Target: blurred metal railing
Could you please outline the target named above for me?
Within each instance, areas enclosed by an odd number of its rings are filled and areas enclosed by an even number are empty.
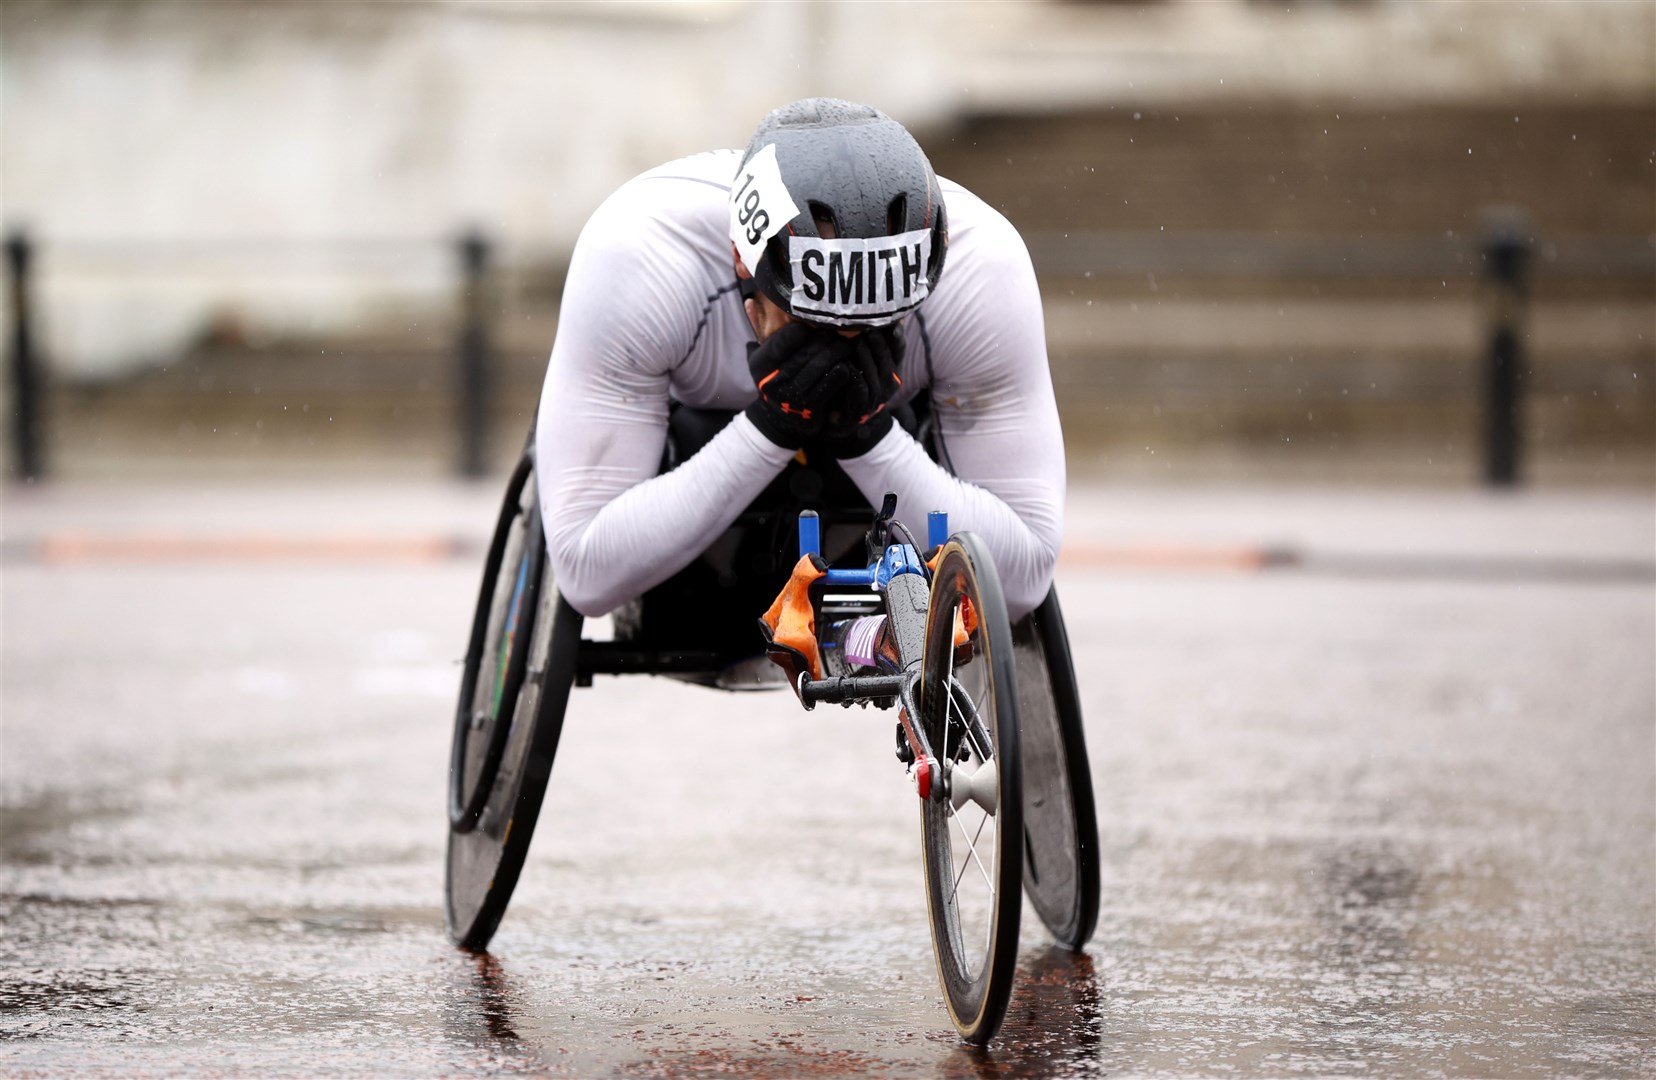
[[[42,242],[23,229],[12,229],[5,237],[9,330],[7,373],[11,407],[9,439],[15,477],[29,484],[45,479],[50,470],[46,452],[50,424],[45,405],[50,373],[41,346],[38,311],[41,254],[69,258],[83,271],[129,280],[150,279],[185,265],[199,275],[203,266],[269,275],[329,273],[380,276],[388,266],[424,265],[429,275],[431,258],[447,251],[450,269],[446,270],[458,315],[452,348],[454,422],[458,435],[455,468],[462,477],[481,477],[486,470],[485,437],[492,383],[491,286],[494,246],[483,234],[472,230],[451,241],[361,238],[315,240],[284,238],[176,239],[163,242],[55,239]]]
[[[14,231],[5,240],[7,270],[9,278],[8,300],[11,329],[8,364],[13,409],[12,422],[14,465],[18,478],[27,483],[36,482],[45,476],[41,448],[43,421],[41,402],[41,363],[35,348],[32,295],[32,246],[26,234]]]
[[[1076,276],[1090,278],[1134,276],[1300,279],[1479,279],[1488,297],[1480,387],[1482,476],[1490,486],[1512,486],[1522,481],[1525,354],[1523,340],[1533,279],[1632,279],[1656,283],[1656,235],[1611,235],[1538,238],[1526,212],[1514,207],[1491,207],[1482,212],[1476,235],[1347,235],[1240,232],[1086,231],[1067,233],[1034,232],[1024,236],[1037,272],[1043,277]]]
[[[1484,478],[1492,485],[1512,485],[1523,478],[1524,341],[1531,278],[1656,280],[1656,236],[1537,237],[1521,211],[1497,210],[1485,213],[1479,235],[1285,235],[1261,232],[1097,232],[1025,234],[1037,271],[1044,278],[1155,275],[1219,278],[1334,279],[1434,278],[1482,281],[1487,294],[1484,361],[1476,394],[1482,405],[1481,439]],[[382,275],[387,265],[420,266],[424,277],[446,282],[456,316],[450,348],[457,473],[470,478],[484,474],[491,400],[501,383],[495,339],[500,263],[497,244],[472,231],[449,242],[394,240],[203,240],[166,243],[51,241],[44,247],[119,276],[150,273],[183,259],[267,272],[343,272]],[[5,240],[10,324],[8,370],[11,401],[10,440],[15,474],[27,483],[48,476],[49,417],[43,414],[48,375],[41,353],[37,280],[42,244],[26,233],[14,230]]]

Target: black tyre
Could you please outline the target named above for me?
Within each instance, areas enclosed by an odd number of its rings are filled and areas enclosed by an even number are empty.
[[[1064,949],[1080,950],[1096,928],[1100,894],[1099,839],[1090,767],[1084,738],[1080,700],[1064,623],[1055,588],[1036,610],[1012,626],[1019,707],[1020,740],[1023,768],[1024,889],[1040,918]]]
[[[456,716],[449,782],[449,831],[445,886],[445,925],[453,943],[471,949],[486,948],[501,920],[524,863],[547,786],[576,669],[583,618],[559,596],[546,563],[532,468],[523,463],[514,473],[488,558],[466,659]]]
[[[923,804],[922,826],[929,913],[940,979],[952,1020],[965,1041],[982,1045],[994,1035],[1004,1018],[1015,974],[1020,917],[1023,828],[1018,708],[1012,638],[998,577],[986,550],[971,533],[960,533],[945,544],[938,556],[927,618],[919,710],[923,727],[942,768],[941,784]],[[957,643],[957,624],[966,640]]]

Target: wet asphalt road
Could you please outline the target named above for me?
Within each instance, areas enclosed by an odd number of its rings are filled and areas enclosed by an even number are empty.
[[[1061,587],[1087,709],[1104,863],[1100,929],[1084,956],[1056,953],[1026,910],[1021,978],[1001,1040],[981,1054],[956,1041],[939,999],[924,914],[916,805],[891,752],[890,718],[632,677],[577,690],[529,868],[488,958],[447,947],[440,912],[447,726],[480,555],[442,553],[450,536],[480,545],[493,512],[489,488],[15,489],[4,498],[3,725],[0,729],[0,1075],[1032,1076],[1105,1074],[1652,1075],[1656,1061],[1656,517],[1649,495],[1075,491]]]

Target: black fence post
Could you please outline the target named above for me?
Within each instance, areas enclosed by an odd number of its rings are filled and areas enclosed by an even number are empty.
[[[42,382],[39,361],[34,349],[30,276],[33,251],[32,241],[21,231],[14,231],[6,236],[5,247],[10,284],[9,299],[12,328],[9,356],[13,418],[14,465],[18,478],[30,484],[42,479],[44,474],[41,446],[43,430],[41,399]]]
[[[1484,382],[1484,474],[1487,484],[1504,487],[1518,484],[1522,462],[1522,404],[1525,360],[1522,340],[1528,295],[1527,284],[1528,257],[1532,239],[1530,222],[1523,212],[1512,208],[1487,211],[1483,216],[1482,249],[1490,297],[1489,343]]]
[[[457,350],[458,380],[459,471],[461,476],[469,479],[484,476],[490,356],[487,320],[487,272],[491,247],[486,238],[476,231],[463,235],[458,242],[462,269],[460,330]]]

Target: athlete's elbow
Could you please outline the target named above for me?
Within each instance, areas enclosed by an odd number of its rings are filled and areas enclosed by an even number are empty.
[[[1020,573],[1011,576],[1003,585],[1009,617],[1015,621],[1036,608],[1044,601],[1052,586],[1056,570],[1057,548],[1044,545],[1031,555],[1020,569]]]
[[[590,558],[584,557],[580,545],[566,545],[553,542],[549,544],[550,583],[556,587],[560,595],[579,613],[588,618],[600,617],[608,613],[627,598],[617,596],[616,583],[606,580]]]
[[[558,575],[553,579],[560,595],[578,612],[585,617],[596,618],[607,614],[619,605],[619,601],[612,599],[609,591],[581,581],[578,575]]]

